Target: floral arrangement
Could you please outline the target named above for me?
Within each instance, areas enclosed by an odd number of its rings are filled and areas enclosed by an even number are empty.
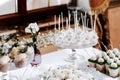
[[[31,63],[32,66],[37,65],[41,63],[41,55],[37,45],[37,40],[39,28],[37,24],[38,23],[31,23],[28,25],[29,26],[25,28],[25,32],[27,33],[31,33],[31,37],[32,41],[31,43],[34,49],[34,55],[35,53],[33,61]]]
[[[14,34],[10,35],[12,34],[6,34],[0,37],[0,71],[4,72],[7,71],[9,64],[10,63],[15,63],[15,66],[18,67],[23,67],[23,64],[24,66],[28,56],[32,54],[34,54],[34,50],[32,46],[31,48],[31,44],[30,46],[31,43],[25,39],[21,40],[23,39],[18,39],[18,37]],[[29,50],[31,52],[28,52],[28,48]]]
[[[33,43],[36,43],[37,39],[37,35],[38,35],[39,28],[37,24],[38,23],[31,23],[28,25],[29,26],[25,28],[25,32],[27,33],[31,33],[32,35],[32,39]]]
[[[10,52],[15,43],[17,39],[16,40],[14,36],[13,38],[13,35],[6,34],[2,36],[1,35],[0,44],[0,56],[4,55],[8,55]]]

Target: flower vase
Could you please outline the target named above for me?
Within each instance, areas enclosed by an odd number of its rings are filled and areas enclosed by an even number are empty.
[[[35,44],[34,47],[34,58],[32,62],[31,63],[32,66],[36,66],[40,64],[41,62],[41,54],[39,50]]]

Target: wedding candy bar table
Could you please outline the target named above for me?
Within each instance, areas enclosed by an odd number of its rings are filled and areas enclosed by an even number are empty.
[[[42,56],[42,63],[36,67],[32,67],[31,65],[26,66],[26,67],[15,70],[10,71],[8,72],[9,76],[13,75],[17,77],[18,79],[19,80],[45,80],[42,78],[40,78],[40,74],[41,75],[51,67],[55,67],[55,66],[59,65],[63,66],[61,65],[65,65],[74,64],[66,61],[64,60],[69,56],[67,55],[71,54],[71,50],[69,49],[62,49],[54,52],[53,52],[43,55]],[[81,64],[83,67],[84,69],[84,64],[86,64],[82,62],[87,62],[88,59],[93,56],[101,53],[101,51],[97,49],[90,47],[91,48],[80,49],[76,49],[77,54],[78,56],[81,55],[85,57],[85,59],[83,60],[76,61],[76,62]],[[112,78],[108,76],[97,71],[96,70],[96,74],[95,72],[96,75],[91,75],[94,77],[95,76],[98,74],[99,76],[98,77],[104,76],[102,78],[102,80],[120,80],[117,78]],[[94,79],[97,80],[101,80],[99,79]],[[102,75],[99,75],[100,73]],[[1,72],[0,75],[2,74]]]

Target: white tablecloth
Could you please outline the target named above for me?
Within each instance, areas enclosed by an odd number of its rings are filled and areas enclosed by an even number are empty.
[[[50,53],[43,55],[42,56],[42,63],[37,67],[31,67],[30,65],[20,69],[9,71],[10,75],[14,76],[12,75],[14,75],[18,77],[19,79],[20,80],[32,80],[29,78],[33,77],[36,77],[37,78],[38,75],[43,73],[44,72],[49,69],[49,67],[53,66],[60,65],[70,64],[70,62],[67,62],[64,60],[68,58],[68,54],[72,53],[71,52],[71,50],[69,49],[61,49],[63,50],[59,50],[55,52]],[[97,55],[95,54],[100,54],[101,52],[101,51],[91,47],[91,48],[80,49],[76,49],[77,54],[81,55],[85,57],[85,61],[86,60],[92,56]],[[38,80],[39,79],[34,79],[34,80]]]

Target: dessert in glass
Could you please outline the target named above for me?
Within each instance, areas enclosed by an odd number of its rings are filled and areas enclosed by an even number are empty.
[[[13,80],[17,80],[19,79],[15,76],[10,75],[10,77],[7,73],[7,71],[8,71],[16,69],[21,68],[28,65],[33,59],[34,57],[34,48],[30,45],[29,45],[30,43],[24,40],[21,40],[16,37],[9,35],[3,35],[2,37],[1,35],[0,42],[0,72],[4,73],[3,74],[0,78],[1,78],[0,80],[10,80],[8,79]]]

